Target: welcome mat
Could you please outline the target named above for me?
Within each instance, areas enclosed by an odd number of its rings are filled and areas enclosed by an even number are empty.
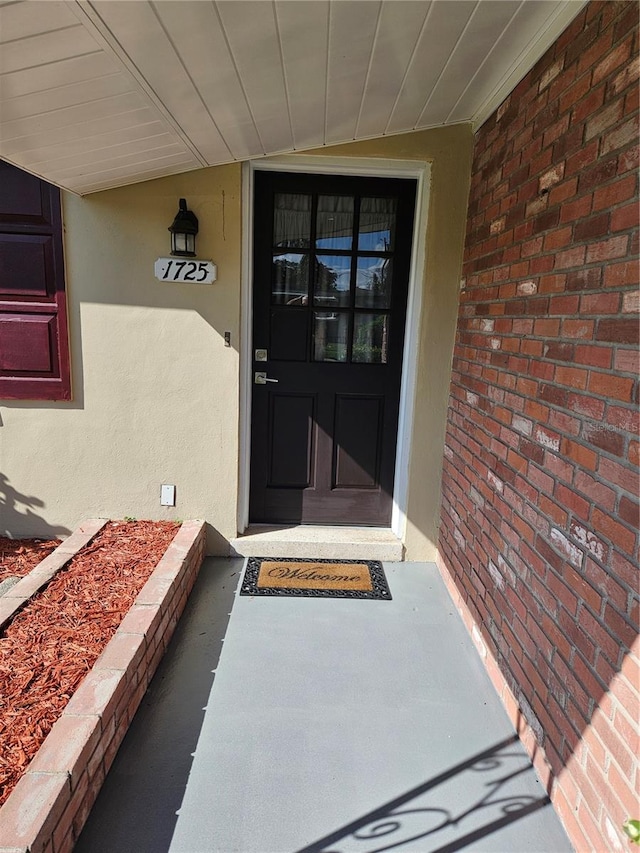
[[[390,600],[392,599],[382,565],[379,561],[349,560],[342,561],[301,558],[284,558],[280,559],[252,557],[248,559],[240,595],[300,596]]]

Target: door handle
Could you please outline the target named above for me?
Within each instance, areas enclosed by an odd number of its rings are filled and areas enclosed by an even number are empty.
[[[266,372],[255,372],[254,377],[254,383],[262,385],[269,383],[277,383],[280,381],[277,379],[267,377]]]

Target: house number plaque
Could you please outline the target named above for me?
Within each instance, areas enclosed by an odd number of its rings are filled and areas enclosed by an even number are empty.
[[[154,267],[154,273],[157,280],[168,282],[180,282],[202,284],[211,284],[217,279],[217,266],[211,261],[194,260],[176,257],[157,258]]]

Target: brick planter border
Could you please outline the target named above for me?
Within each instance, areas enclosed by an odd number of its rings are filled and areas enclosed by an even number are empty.
[[[205,542],[205,523],[200,521],[184,522],[112,638],[63,711],[26,771],[0,810],[0,853],[70,853],[82,829],[119,747],[171,638],[203,561]]]

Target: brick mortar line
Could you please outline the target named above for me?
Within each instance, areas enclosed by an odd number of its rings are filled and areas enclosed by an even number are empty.
[[[489,269],[496,270],[545,257],[555,257],[570,248],[591,248],[600,244],[608,243],[617,238],[632,238],[637,228],[635,224],[619,230],[609,230],[601,235],[573,240],[555,248],[542,246],[538,251],[506,261],[502,259],[494,266],[486,268],[476,268],[477,262],[493,257],[508,248],[513,251],[517,248],[521,249],[537,238],[555,235],[560,228],[572,229],[583,222],[596,218],[602,211],[598,210],[575,220],[570,220],[523,238],[515,238],[504,245],[497,245],[492,248],[487,246],[477,250],[477,254],[465,261],[464,268],[468,277],[481,274]],[[576,268],[595,269],[611,263],[619,263],[638,258],[635,252],[626,252],[610,257],[594,259],[576,266],[560,267],[554,266],[551,270],[540,273],[516,276],[511,281],[553,274],[565,274]],[[622,209],[634,203],[632,197],[602,210],[606,212]],[[586,190],[583,196],[571,196],[571,201],[578,201],[593,194],[593,190]],[[558,202],[546,210],[561,209],[565,202]],[[466,235],[470,242],[477,238],[477,230]],[[498,282],[494,281],[486,285],[471,284],[470,288],[481,286],[497,286]],[[481,239],[481,243],[488,242],[491,238]],[[507,234],[514,229],[510,229],[499,234]]]
[[[573,442],[580,447],[597,452],[593,448],[597,448],[598,455],[631,471],[635,470],[633,464],[629,462],[626,456],[620,456],[591,443],[581,436],[573,437],[552,428],[548,428],[550,432],[558,432],[559,436]],[[513,451],[551,478],[555,483],[560,482],[565,484],[581,495],[586,494],[561,477],[549,473],[544,462],[539,462],[522,454],[522,451],[510,445],[498,436],[488,431],[483,431],[485,437]],[[544,452],[550,454],[559,459],[565,458],[560,450],[554,450],[547,447],[536,439],[523,435],[497,419],[491,418],[493,422],[504,426],[512,432],[536,447],[540,447]],[[637,497],[636,493],[603,478],[601,482],[613,491],[619,500],[630,496],[634,501]],[[517,476],[521,473],[505,460],[497,457],[501,462]],[[619,523],[633,531],[637,530],[633,523],[620,518]],[[585,500],[597,506],[597,501],[586,495]],[[572,467],[582,470],[580,464],[576,462]],[[457,466],[453,465],[455,470],[460,470]],[[470,468],[477,473],[477,468]],[[489,448],[488,452],[495,454]],[[637,440],[632,438],[628,441]]]
[[[453,543],[450,541],[450,537],[445,536],[443,541],[442,556],[451,557],[453,553],[452,550]],[[603,618],[598,614],[586,603],[582,602],[581,607],[585,608],[602,627],[606,627]],[[548,608],[536,593],[532,590],[531,595],[537,602],[541,608],[547,615],[551,615]],[[532,636],[526,624],[516,612],[513,618],[518,621],[529,637]],[[550,670],[559,678],[559,674],[552,659],[547,658],[546,663]],[[510,657],[501,650],[499,645],[496,643],[497,648],[500,649],[500,655],[505,662],[506,666],[511,669],[509,662]],[[503,614],[499,614],[501,624],[505,622],[508,626],[513,627],[513,621]],[[533,659],[524,646],[521,646],[521,652],[529,661],[533,662]],[[599,674],[595,672],[594,676],[605,690],[607,685]],[[566,660],[561,652],[556,647],[555,652],[568,667],[569,661]],[[553,641],[544,628],[540,629],[551,645],[554,645]],[[579,623],[579,615],[574,617],[561,605],[560,605],[575,623]],[[596,643],[596,651],[608,658],[606,652]],[[576,678],[587,694],[589,689],[577,675]],[[552,569],[555,575],[559,580],[564,582],[562,577]],[[508,650],[515,656],[516,660],[520,659],[513,649]],[[510,585],[511,589],[517,593],[517,588]],[[627,621],[627,617],[618,611],[622,617]],[[461,567],[464,571],[462,564]],[[511,567],[514,572],[516,571]],[[492,639],[496,642],[495,638]]]
[[[182,525],[124,618],[136,609],[155,613],[149,624],[138,631],[118,629],[71,699],[72,707],[66,706],[26,771],[0,810],[0,853],[38,853],[52,850],[70,852],[108,771],[110,765],[173,633],[203,560],[205,528],[202,521],[188,521]],[[158,601],[137,603],[147,585],[156,580],[170,581]],[[68,810],[85,775],[91,776],[87,793],[78,799],[71,815]],[[95,679],[101,674],[116,678],[108,691],[102,695]],[[67,831],[62,841],[54,842],[54,834],[63,820],[73,826],[73,831]],[[84,721],[80,742],[70,744],[67,728],[81,726]],[[125,644],[123,638],[137,638],[141,641],[117,656],[118,647]],[[93,773],[89,775],[89,765],[98,753],[99,757]],[[99,785],[92,784],[98,775],[102,777]],[[133,671],[132,665],[137,656],[140,660]],[[109,665],[109,656],[116,656],[114,663]],[[100,659],[106,659],[107,665],[100,667]]]
[[[52,580],[58,572],[64,568],[79,552],[83,548],[90,543],[108,522],[108,519],[90,519],[85,522],[27,574],[0,598],[0,630],[4,628],[15,615],[34,598],[36,594]]]
[[[561,528],[559,524],[546,516],[542,511],[541,514],[549,521],[550,529],[559,529],[587,558],[592,560],[598,565],[604,568],[606,567],[606,560],[600,557],[586,545],[575,536],[566,525]],[[536,533],[536,539],[541,536],[544,541],[560,556],[563,555],[549,542],[549,537],[541,531],[533,526],[530,520],[525,517],[521,512],[512,506],[512,510],[519,519],[534,529]],[[616,550],[631,559],[633,555],[622,550],[612,538],[600,534],[596,537],[605,544],[610,543],[607,547]],[[444,488],[447,494],[451,491],[451,508],[460,515],[455,506],[460,505],[464,510],[465,515],[469,515],[467,509],[456,497],[450,488],[450,483],[445,483]],[[584,525],[586,523],[579,514],[572,510],[568,512],[569,517],[568,522],[575,520]],[[620,587],[631,593],[635,592],[623,578],[618,578],[618,582]],[[478,507],[478,512],[485,521],[490,522],[489,516],[482,507]],[[527,506],[537,510],[538,508],[535,503],[525,497],[524,501]],[[612,607],[616,610],[628,621],[630,617],[629,614],[620,610],[619,608],[612,604]],[[535,544],[530,544],[531,549],[540,557],[544,560],[544,555],[540,553]],[[505,518],[505,522],[511,530],[516,531],[513,523]],[[586,582],[594,589],[597,589],[597,584],[585,578]],[[635,528],[621,523],[622,525],[631,532],[636,533]],[[445,468],[445,472],[454,482],[458,479],[454,477]],[[582,567],[581,569],[576,569],[580,574],[584,575],[585,571]],[[548,496],[553,500],[557,500],[554,495]],[[462,520],[468,530],[469,528],[464,519]],[[469,477],[464,477],[470,485]],[[449,517],[454,521],[450,513],[448,512]]]
[[[455,506],[460,505],[467,516],[467,509],[452,494],[450,499],[447,494],[447,503],[451,507],[444,510],[456,527],[455,520],[451,514],[452,509],[459,517],[460,515]],[[627,597],[634,594],[635,590],[631,587],[625,579],[614,574],[619,587],[622,591],[627,593]],[[575,570],[593,591],[598,591],[597,583],[590,579],[584,568],[576,569]],[[624,611],[614,602],[610,602],[611,606],[627,623],[631,624],[631,616],[628,611],[629,603]],[[586,556],[597,565],[604,566],[604,561],[598,558],[593,552],[580,548]],[[560,572],[552,566],[548,566],[548,570],[552,571],[556,577],[564,583],[567,584]],[[534,544],[528,545],[534,553],[544,560],[544,556],[540,553]],[[580,542],[568,532],[565,535],[578,547],[580,547]],[[485,521],[489,520],[488,515],[480,507],[478,511],[480,515]],[[591,609],[602,624],[605,624],[604,615],[595,614],[592,607]],[[514,510],[520,519],[527,523],[527,519],[520,513],[516,510]],[[550,547],[553,547],[545,535],[541,537]],[[505,558],[511,569],[515,572],[516,569],[509,560]],[[445,539],[451,542],[451,537],[444,531]],[[468,525],[463,518],[461,519],[466,529],[469,529]],[[513,523],[507,522],[508,526],[513,529]],[[540,601],[546,611],[548,610],[542,601]],[[612,543],[611,547],[615,547],[615,543]],[[537,535],[540,536],[540,531],[537,531]]]
[[[520,398],[526,402],[539,402],[543,405],[571,414],[570,416],[580,420],[586,419],[596,421],[594,417],[583,412],[573,410],[557,402],[551,401],[539,396],[533,399],[524,392],[480,377],[473,377],[473,382],[465,381],[463,371],[459,369],[454,371],[458,376],[452,380],[452,388],[460,388],[465,392],[469,391],[487,400],[492,404],[508,408],[503,401],[491,397],[487,391],[492,388],[507,394]],[[636,407],[633,403],[615,398],[611,398],[595,392],[560,383],[556,380],[546,379],[532,379],[527,375],[529,381],[536,382],[541,386],[551,386],[583,398],[601,400],[610,406],[622,408],[626,410],[635,412]],[[575,369],[610,377],[615,376],[623,371],[599,370],[592,371],[587,368],[579,367]],[[508,370],[498,365],[490,367],[504,374],[518,378],[522,375],[512,369]],[[473,388],[478,384],[484,384],[488,386],[486,392]],[[468,405],[468,401],[450,394],[455,399]],[[631,437],[635,438],[635,434],[630,431],[625,430]],[[636,379],[635,374],[629,374],[632,378]],[[473,364],[472,360],[467,360],[469,364]],[[569,363],[571,369],[574,363]],[[563,366],[568,363],[559,363]]]
[[[619,456],[590,442],[582,436],[573,436],[553,427],[546,427],[551,432],[557,432],[560,438],[564,438],[579,446],[592,451],[607,460],[619,465],[625,469],[634,470],[634,465],[624,456]],[[487,416],[491,421],[502,426],[533,445],[542,448],[545,453],[553,454],[557,458],[564,459],[562,451],[549,448],[533,437],[524,435],[498,419]],[[635,500],[636,494],[622,486],[603,479],[602,482],[616,494],[618,498],[630,496]],[[521,453],[495,434],[486,430],[482,430],[485,437],[493,441],[494,440],[505,447]],[[546,471],[544,464],[528,457],[524,457],[555,481],[567,482],[558,476],[550,474]],[[517,475],[519,472],[505,460],[499,460]],[[621,523],[634,529],[633,525],[621,519]],[[449,432],[446,436],[456,439],[455,434]],[[625,437],[625,444],[636,439]],[[583,469],[579,463],[575,462],[573,467]],[[587,495],[586,500],[592,503],[597,503]],[[545,428],[540,422],[535,422],[538,427]],[[580,495],[585,494],[578,489]],[[488,452],[493,453],[489,448]]]
[[[526,332],[526,340],[534,340],[549,344],[566,344],[570,346],[576,346],[616,349],[620,347],[636,349],[636,344],[632,342],[584,338],[570,338],[566,335],[545,335]],[[486,331],[482,329],[473,327],[465,329],[461,328],[459,334],[467,336],[471,338],[482,337],[482,341],[473,342],[460,339],[459,346],[490,352],[499,351],[490,346],[486,346],[485,339],[502,338],[521,340],[525,339],[525,333],[518,332],[511,330],[498,330]],[[500,319],[513,320],[530,320],[534,323],[536,319],[552,320],[576,319],[574,315],[519,315],[512,318],[502,314]],[[554,358],[542,355],[546,363],[572,364],[576,363],[585,368],[592,367],[601,371],[612,372],[611,368]],[[638,321],[635,312],[618,316],[606,314],[606,318],[614,321],[623,320]],[[508,350],[508,354],[517,354],[523,357],[539,359],[531,354]],[[579,315],[587,321],[593,321],[593,317]],[[477,318],[465,318],[466,323]],[[595,319],[601,319],[599,314]]]
[[[625,468],[632,464],[626,458],[596,444],[579,433],[575,435],[559,427],[540,420],[522,410],[517,410],[505,402],[492,398],[487,391],[493,387],[526,402],[533,402],[523,392],[490,383],[486,393],[476,387],[477,383],[470,384],[460,380],[452,382],[452,389],[460,389],[462,395],[457,396],[451,393],[449,407],[467,421],[471,419],[454,404],[458,403],[472,411],[472,405],[466,397],[466,393],[471,393],[497,407],[510,411],[526,420],[531,421],[533,425],[591,449],[597,446],[598,452],[612,457],[612,461],[622,460],[626,463]],[[579,422],[581,426],[598,425],[598,431],[602,430],[616,432],[623,436],[626,446],[629,441],[636,441],[637,437],[635,433],[586,413],[537,396],[533,401],[554,411],[563,414]],[[485,418],[546,449],[557,454],[560,452],[540,443],[532,434],[522,433],[488,411],[483,410]],[[570,393],[580,398],[599,398],[598,395],[583,392],[570,386],[564,386],[553,382],[547,381],[540,383],[546,386],[550,385],[561,390],[570,389]],[[616,400],[609,406],[635,412],[635,406]],[[501,441],[500,437],[495,435],[480,424],[476,424],[485,434]]]
[[[601,627],[606,628],[606,614],[596,610],[588,601],[584,601],[582,597],[578,596],[580,606],[590,612]],[[629,627],[633,626],[632,618],[628,611],[628,606],[623,610],[614,602],[609,602],[609,606],[620,618]],[[552,566],[548,566],[546,570],[551,572],[556,579],[570,589],[566,579],[563,574]],[[591,582],[583,568],[574,570],[592,590],[597,591],[597,587]],[[548,615],[552,615],[544,601],[533,589],[531,595]],[[451,537],[445,530],[442,541],[448,551],[455,547]],[[628,594],[633,592],[621,577],[618,581],[620,589]],[[519,577],[517,569],[508,558],[503,558],[515,574]],[[532,552],[542,559],[544,559],[534,544],[529,545]],[[628,645],[621,636],[619,641],[628,648]],[[579,615],[572,616],[573,621],[579,621]],[[547,539],[543,536],[543,541],[552,548]],[[450,513],[445,509],[450,518],[455,522]],[[491,560],[491,554],[487,551],[487,557]],[[527,586],[526,582],[520,577],[521,582]],[[516,589],[513,585],[509,583],[509,588]],[[468,530],[468,524],[463,526]],[[610,656],[605,653],[606,658]]]
[[[576,616],[571,616],[567,608],[560,604],[562,608],[577,625],[581,620],[581,615],[583,610],[595,620],[601,628],[606,629],[606,621],[604,616],[598,612],[587,602],[581,600]],[[442,542],[443,549],[446,553],[447,557],[451,557],[454,544],[449,536],[445,532]],[[547,613],[547,615],[551,615],[549,609],[539,595],[532,589],[530,593],[533,599],[537,601],[542,611]],[[609,605],[629,627],[632,627],[630,617],[613,604]],[[594,638],[594,651],[603,654],[608,660],[610,657],[609,653]],[[553,639],[543,627],[539,627],[541,632],[553,646],[554,644]],[[556,579],[566,585],[566,582],[562,575],[553,569],[551,569]],[[511,624],[510,619],[504,614],[500,614],[496,617],[501,621],[507,620],[507,624]],[[628,648],[624,640],[620,638],[620,644]],[[601,681],[602,677],[597,673],[593,676]],[[515,612],[515,618],[522,621],[519,615]],[[517,592],[517,586],[514,587],[510,584],[508,585]],[[516,572],[515,568],[511,565],[512,571]],[[526,583],[520,578],[526,589]],[[557,652],[562,655],[560,651],[556,649]],[[527,627],[523,624],[529,634]],[[615,660],[611,663],[615,664]]]
[[[550,474],[546,467],[546,462],[539,462],[526,456],[522,456],[522,452],[512,447],[497,437],[490,433],[486,433],[487,436],[507,448],[519,454],[522,458],[527,459],[528,463],[534,465],[539,472],[544,474],[552,480],[555,486],[561,484],[565,486],[580,496],[595,508],[599,506],[598,502],[559,475],[555,474]],[[623,487],[602,478],[602,484],[615,493],[617,499],[616,503],[625,498],[631,498],[635,503],[637,494]],[[616,456],[609,451],[598,448],[599,455],[610,461],[620,465],[625,468],[629,466],[629,464],[624,456]],[[533,445],[537,447],[541,447],[545,453],[548,453],[559,459],[564,458],[559,451],[544,447],[544,445],[534,439],[523,437]],[[497,457],[498,461],[506,468],[517,477],[522,477],[526,480],[528,476],[519,471],[511,464],[505,460]],[[637,533],[637,528],[633,523],[621,518],[617,520],[620,525],[633,533]],[[533,487],[538,491],[557,501],[557,499],[553,493],[548,491],[542,486],[537,484]],[[589,451],[595,446],[584,442],[584,438],[577,442],[573,437],[570,440],[580,447],[584,447]],[[469,469],[479,475],[478,467],[473,468],[465,463],[465,468],[469,467]],[[454,469],[464,475],[464,470],[461,471],[455,464],[449,462]],[[578,462],[571,466],[582,471],[582,469]],[[484,463],[491,472],[496,470],[489,465]],[[504,482],[504,478],[496,474],[497,477]],[[571,512],[574,516],[577,512],[572,509]],[[561,437],[566,437],[562,433]],[[508,484],[513,487],[513,483]],[[492,453],[491,449],[487,452]]]

